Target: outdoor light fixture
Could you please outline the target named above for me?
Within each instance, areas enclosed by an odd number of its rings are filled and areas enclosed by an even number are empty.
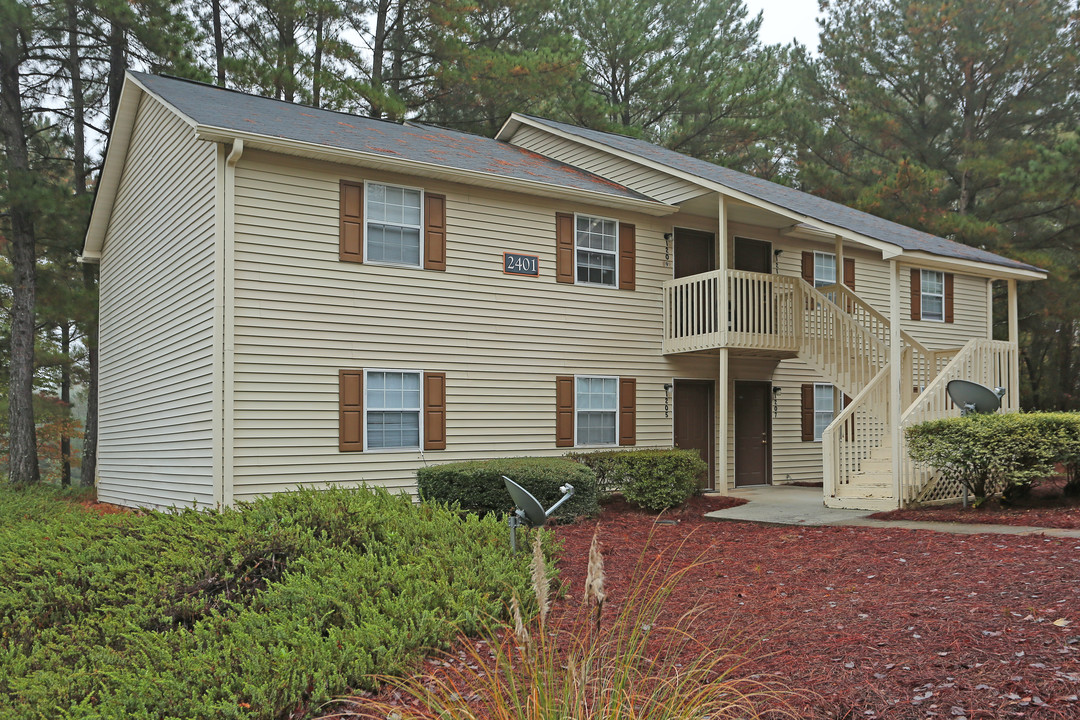
[[[784,251],[781,249],[775,249],[774,252],[774,258],[775,272],[779,275],[779,261],[780,257]],[[774,388],[774,392],[776,391]]]
[[[670,415],[670,399],[673,386],[671,383],[665,383],[663,387],[665,392],[664,409],[664,417],[669,419]]]
[[[663,235],[665,242],[665,267],[670,266],[671,244],[673,237],[673,233],[668,232]]]
[[[774,409],[774,418],[778,416],[778,398],[782,391],[782,388],[778,386],[773,386],[772,389]]]

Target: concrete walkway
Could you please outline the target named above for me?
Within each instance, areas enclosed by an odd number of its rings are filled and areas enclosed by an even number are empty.
[[[862,527],[916,529],[961,534],[1042,535],[1069,538],[1080,538],[1080,530],[985,524],[897,520],[876,520],[868,518],[874,511],[832,509],[824,506],[821,488],[779,485],[736,489],[730,495],[747,499],[748,503],[736,507],[707,513],[706,518],[719,521],[739,521],[778,525],[824,526],[858,526]]]

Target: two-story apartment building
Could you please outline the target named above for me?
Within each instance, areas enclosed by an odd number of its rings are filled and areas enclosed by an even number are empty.
[[[956,376],[1009,388],[1008,405],[1017,404],[1016,281],[1043,278],[1039,269],[636,140],[522,115],[511,116],[496,140],[414,123],[398,124],[300,106],[172,78],[129,72],[106,157],[82,259],[100,263],[99,499],[131,506],[224,505],[302,486],[363,483],[411,491],[420,465],[508,455],[559,455],[575,448],[670,446],[697,448],[711,465],[706,485],[722,491],[742,485],[823,480],[825,503],[853,507],[886,507],[953,493],[904,459],[901,430],[906,424],[952,412],[943,384]],[[1010,341],[993,341],[991,297],[995,281],[1008,285]]]

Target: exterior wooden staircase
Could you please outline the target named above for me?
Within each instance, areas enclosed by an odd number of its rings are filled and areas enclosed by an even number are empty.
[[[719,348],[800,358],[852,399],[823,434],[824,494],[828,506],[858,509],[892,509],[914,501],[924,502],[959,497],[960,488],[946,485],[925,468],[916,467],[908,458],[902,430],[912,424],[957,414],[944,388],[951,379],[965,379],[991,386],[1008,386],[1018,359],[1015,343],[973,339],[960,348],[932,351],[901,329],[898,367],[894,368],[890,348],[891,322],[846,286],[839,284],[816,288],[796,277],[730,270],[709,272],[665,282],[663,353],[692,352]],[[900,413],[893,411],[890,383],[899,383]],[[897,416],[900,432],[893,432]]]

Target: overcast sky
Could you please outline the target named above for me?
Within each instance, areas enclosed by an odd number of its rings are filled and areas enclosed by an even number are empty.
[[[764,12],[760,37],[765,44],[788,43],[794,38],[806,46],[812,53],[816,53],[818,28],[816,22],[818,11],[818,0],[745,0],[751,17],[759,11]]]

